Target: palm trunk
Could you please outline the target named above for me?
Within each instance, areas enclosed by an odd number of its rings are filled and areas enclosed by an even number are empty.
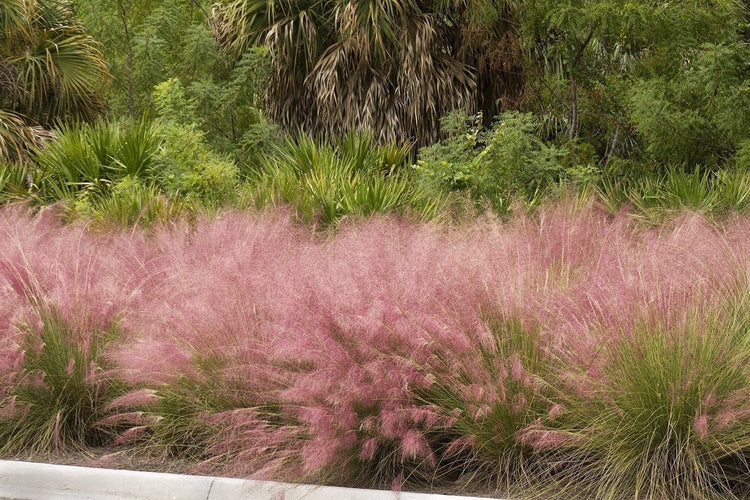
[[[613,135],[612,145],[608,149],[606,156],[605,165],[604,163],[605,168],[608,166],[611,156],[614,152],[617,145],[618,137],[619,137],[620,125],[618,124]]]
[[[568,134],[571,141],[577,137],[578,120],[577,97],[577,86],[575,81],[573,79],[572,86],[573,96],[571,110],[569,130]]]
[[[118,8],[124,31],[126,44],[127,58],[127,73],[128,95],[128,109],[130,118],[133,118],[135,113],[134,106],[133,72],[133,58],[132,49],[127,18],[127,10],[122,0],[118,0]]]

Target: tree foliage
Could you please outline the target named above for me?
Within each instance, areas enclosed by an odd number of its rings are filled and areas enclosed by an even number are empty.
[[[652,135],[653,126],[665,125],[666,102],[672,99],[673,111],[707,113],[707,122],[718,118],[715,100],[734,92],[737,101],[737,83],[748,75],[747,68],[729,67],[726,49],[722,51],[726,74],[720,76],[714,69],[713,79],[723,89],[720,96],[698,81],[697,66],[706,67],[705,49],[711,46],[732,47],[738,57],[743,52],[742,28],[746,23],[746,11],[742,3],[734,0],[667,2],[608,0],[537,0],[524,10],[522,34],[528,57],[526,68],[530,84],[525,108],[538,114],[548,126],[550,136],[563,136],[570,140],[581,138],[593,144],[606,165],[612,156],[647,158],[654,149],[653,140],[664,142],[663,146],[677,150],[682,148],[684,137],[674,142],[664,134],[658,138]],[[702,141],[711,142],[710,129]],[[656,161],[664,161],[664,155],[657,155]],[[671,159],[679,162],[687,158],[677,157]],[[668,121],[680,120],[673,114]]]

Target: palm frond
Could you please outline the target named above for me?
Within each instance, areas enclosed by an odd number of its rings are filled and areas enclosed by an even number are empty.
[[[0,108],[0,159],[11,159],[20,162],[25,161],[28,150],[40,147],[45,141],[53,137],[54,133],[41,127],[30,124],[25,121],[23,117],[12,112]]]

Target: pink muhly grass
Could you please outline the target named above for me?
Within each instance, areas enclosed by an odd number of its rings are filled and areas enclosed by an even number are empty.
[[[18,210],[0,210],[0,400],[17,383],[23,369],[24,325],[40,326],[39,303],[58,311],[82,349],[91,346],[96,332],[115,325],[121,334],[108,345],[102,360],[76,361],[67,371],[92,370],[91,381],[115,378],[136,390],[107,400],[104,418],[121,411],[110,423],[124,426],[130,411],[143,410],[165,417],[158,422],[134,420],[119,442],[163,436],[165,440],[202,439],[199,453],[205,467],[222,467],[244,475],[297,478],[307,474],[323,478],[335,472],[357,477],[374,469],[383,482],[407,478],[412,467],[439,467],[444,453],[477,458],[483,467],[502,469],[499,456],[528,460],[529,451],[568,446],[597,449],[593,433],[580,442],[582,422],[636,420],[626,406],[615,367],[624,345],[642,360],[652,344],[639,344],[639,331],[647,330],[662,338],[661,349],[691,351],[678,328],[709,310],[746,281],[750,267],[750,235],[745,218],[718,229],[697,216],[687,216],[661,228],[645,230],[623,215],[610,217],[589,206],[575,212],[564,206],[549,206],[533,216],[521,215],[507,223],[483,219],[467,225],[416,224],[382,216],[345,227],[330,238],[312,233],[281,215],[228,212],[199,219],[194,227],[156,228],[149,232],[95,235],[78,226],[63,226],[50,217],[33,218]],[[688,429],[738,432],[748,401],[718,392],[702,414],[689,412]],[[686,367],[675,394],[688,394],[699,378]],[[105,361],[117,366],[92,369]]]
[[[123,458],[122,454],[118,452],[109,453],[95,459],[88,463],[87,466],[97,468],[106,468],[113,469],[122,467]]]
[[[402,459],[410,458],[414,459],[427,457],[434,461],[430,448],[426,440],[422,434],[414,430],[410,430],[404,434],[401,440],[401,455]]]
[[[709,431],[708,421],[708,417],[705,415],[696,415],[693,425],[694,430],[698,435],[701,440],[707,439]]]
[[[364,441],[361,446],[360,453],[360,458],[367,460],[373,459],[375,453],[378,446],[378,440],[375,438],[369,438]]]
[[[108,411],[116,409],[129,408],[146,408],[153,407],[158,401],[157,391],[147,388],[131,391],[109,402],[105,408]]]
[[[29,409],[28,405],[17,401],[17,396],[13,395],[5,400],[0,407],[0,419],[5,419],[10,420],[24,417],[28,413]]]
[[[145,425],[138,426],[132,427],[122,432],[116,436],[112,443],[113,446],[120,446],[128,444],[139,441],[147,432],[151,426]]]
[[[550,409],[548,413],[548,418],[551,420],[564,413],[565,413],[565,408],[563,405],[559,404],[554,404]]]
[[[464,435],[453,440],[444,452],[447,457],[450,457],[454,455],[458,455],[471,450],[475,449],[477,442],[477,437],[473,435]]]
[[[117,413],[104,418],[96,422],[96,426],[101,427],[110,427],[120,425],[124,423],[134,425],[152,427],[157,424],[162,419],[158,416],[146,413],[142,411]]]
[[[61,446],[60,420],[61,416],[59,412],[55,418],[54,428],[52,434],[55,453],[59,453]]]
[[[568,432],[552,429],[545,428],[538,419],[536,422],[519,432],[517,438],[520,443],[530,446],[538,450],[548,449],[553,450],[582,442],[580,436],[574,436]]]

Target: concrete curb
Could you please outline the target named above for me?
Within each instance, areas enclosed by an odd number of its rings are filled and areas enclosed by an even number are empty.
[[[286,483],[199,476],[103,469],[0,460],[0,500],[113,500],[118,499],[149,500],[368,500],[487,500],[476,497],[471,497],[386,491],[290,484]]]

